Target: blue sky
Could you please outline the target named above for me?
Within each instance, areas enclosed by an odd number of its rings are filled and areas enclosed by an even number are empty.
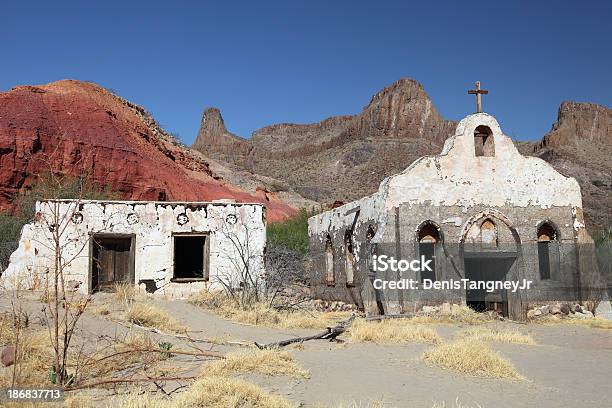
[[[193,143],[204,106],[220,107],[229,130],[245,137],[264,125],[282,122],[312,123],[333,115],[358,113],[374,93],[405,75],[421,82],[444,118],[456,120],[474,111],[474,100],[465,93],[478,79],[491,94],[484,97],[485,111],[496,115],[506,133],[520,140],[536,140],[549,130],[561,102],[568,99],[612,106],[612,2],[603,1],[450,1],[446,2],[428,1],[287,1],[145,2],[13,2],[0,5],[0,92],[19,84],[38,84],[68,78],[94,81],[147,108],[167,130],[178,133],[185,143]]]

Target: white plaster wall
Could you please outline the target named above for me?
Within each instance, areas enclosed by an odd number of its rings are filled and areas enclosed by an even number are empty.
[[[421,157],[403,172],[392,177],[381,185],[387,196],[386,208],[392,208],[401,203],[428,204],[442,206],[457,206],[467,209],[475,205],[485,205],[489,207],[498,207],[506,205],[518,207],[534,206],[545,208],[556,206],[582,207],[580,187],[575,179],[564,176],[543,160],[535,157],[525,157],[520,154],[509,137],[503,134],[495,118],[485,113],[478,113],[466,117],[458,124],[455,134],[446,141],[441,155]],[[481,124],[492,129],[495,147],[495,157],[476,157],[474,151],[474,129]]]
[[[313,217],[309,221],[309,234],[314,235],[343,228],[353,222],[352,214],[344,215],[356,206],[361,209],[360,219],[380,219],[380,226],[373,241],[384,235],[388,211],[402,204],[417,204],[458,207],[466,214],[471,207],[479,205],[492,208],[504,206],[549,208],[555,206],[582,208],[580,187],[574,178],[564,176],[543,160],[533,157],[525,157],[520,154],[509,137],[503,134],[499,125],[494,117],[484,112],[466,116],[458,125],[455,134],[447,139],[440,155],[420,157],[401,173],[387,178],[382,182],[377,193]],[[495,157],[475,157],[474,130],[478,125],[486,125],[492,130],[495,148]],[[451,221],[462,223],[460,219]]]
[[[145,279],[154,279],[159,289],[156,293],[183,296],[205,287],[220,288],[219,278],[230,281],[235,285],[239,284],[236,265],[240,264],[236,246],[244,248],[248,245],[249,262],[252,270],[264,274],[263,254],[266,243],[266,228],[262,204],[207,203],[115,202],[58,200],[36,203],[37,221],[24,227],[18,249],[12,254],[8,268],[2,275],[2,283],[12,286],[19,284],[23,287],[31,287],[43,280],[47,270],[52,269],[55,251],[53,236],[49,228],[54,219],[59,219],[64,262],[69,262],[64,270],[66,279],[80,282],[79,291],[90,292],[90,233],[135,234],[135,282]],[[210,233],[209,282],[176,283],[169,280],[173,277],[173,238],[174,233]],[[82,222],[77,224],[68,218],[76,211],[83,215]],[[185,213],[189,221],[183,225],[178,225],[177,216]],[[130,218],[138,221],[130,224],[127,216],[131,214],[136,214]],[[236,223],[227,222],[228,216],[236,218]],[[53,217],[54,212],[60,217]]]

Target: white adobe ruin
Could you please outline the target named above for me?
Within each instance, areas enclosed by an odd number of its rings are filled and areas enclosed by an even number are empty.
[[[313,297],[329,301],[342,301],[355,304],[370,314],[393,314],[418,310],[423,305],[447,302],[474,304],[479,310],[492,309],[516,319],[523,319],[533,297],[501,291],[473,296],[464,290],[429,292],[422,290],[378,290],[373,287],[374,279],[394,280],[405,279],[443,281],[455,279],[481,279],[484,270],[492,273],[483,280],[534,280],[539,300],[555,295],[584,300],[585,288],[593,289],[594,284],[588,281],[595,273],[597,266],[593,264],[592,241],[584,226],[580,186],[574,178],[563,176],[541,158],[522,156],[510,138],[504,134],[495,118],[487,113],[475,113],[461,120],[454,134],[447,139],[440,154],[418,158],[402,172],[384,179],[376,193],[309,218],[310,246],[313,266],[310,276]],[[373,255],[385,255],[400,259],[419,259],[422,255],[432,260],[432,272],[380,273],[372,268]]]
[[[11,256],[9,266],[2,274],[0,281],[6,287],[41,288],[51,278],[56,254],[60,254],[65,281],[83,293],[111,290],[116,283],[138,284],[149,292],[181,297],[204,288],[219,289],[224,285],[239,286],[247,265],[251,274],[263,274],[266,239],[266,214],[264,205],[227,202],[200,202],[194,203],[174,202],[93,201],[83,200],[50,200],[36,203],[36,220],[24,226],[18,248]]]

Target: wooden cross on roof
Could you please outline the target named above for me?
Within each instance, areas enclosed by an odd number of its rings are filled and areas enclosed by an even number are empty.
[[[488,90],[484,90],[480,89],[480,81],[476,81],[475,84],[476,89],[470,90],[468,90],[468,94],[476,94],[477,113],[481,113],[482,111],[482,104],[481,95],[486,94],[488,94]]]

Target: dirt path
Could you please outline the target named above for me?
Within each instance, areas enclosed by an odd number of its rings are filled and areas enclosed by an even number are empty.
[[[282,395],[302,407],[368,407],[368,404],[384,403],[383,407],[421,407],[430,408],[436,404],[450,408],[458,401],[465,407],[609,407],[612,395],[612,330],[591,329],[569,325],[516,325],[499,321],[493,326],[530,332],[538,345],[492,344],[493,348],[514,364],[517,370],[528,381],[514,381],[471,378],[426,365],[420,358],[424,350],[430,346],[422,344],[390,345],[378,345],[369,343],[341,344],[324,341],[313,341],[287,348],[299,363],[310,372],[311,378],[298,380],[285,377],[268,377],[260,375],[244,376],[269,391]],[[313,334],[316,330],[297,330],[259,327],[235,323],[215,315],[185,301],[156,299],[155,303],[188,327],[192,337],[247,342],[272,342],[299,335]],[[81,323],[81,330],[94,338],[99,335],[123,336],[131,330],[142,330],[114,323],[103,317],[87,313]],[[168,363],[197,374],[203,363],[189,358],[176,356]],[[445,325],[431,325],[446,340],[452,339],[456,331],[469,326]],[[205,344],[204,348],[224,353],[237,350],[238,346]],[[170,341],[178,347],[190,347],[187,343],[174,338],[154,335],[162,341]],[[34,315],[40,313],[40,303],[25,302]],[[0,299],[0,309],[8,309],[7,299]]]
[[[247,376],[252,380],[267,389],[281,394],[302,406],[345,406],[384,402],[386,407],[431,407],[436,403],[452,407],[457,399],[466,406],[497,407],[608,407],[612,396],[612,331],[565,325],[545,326],[532,324],[518,326],[511,323],[495,323],[497,327],[520,330],[531,333],[539,345],[493,344],[492,347],[513,363],[527,381],[514,381],[472,378],[428,366],[419,359],[428,346],[420,344],[397,345],[355,344],[340,344],[323,341],[306,342],[300,347],[288,347],[294,356],[312,375],[308,380],[292,380],[282,377]],[[197,330],[205,330],[211,336],[224,335],[244,340],[265,341],[277,341],[296,334],[313,333],[308,330],[273,329],[241,325],[228,321],[181,301],[162,302],[164,308],[180,317],[182,322]],[[432,326],[447,340],[461,327],[449,325]]]
[[[168,312],[182,323],[187,326],[196,333],[201,332],[202,337],[213,338],[227,338],[233,340],[241,341],[253,344],[254,342],[265,343],[279,340],[288,337],[293,337],[308,334],[313,332],[312,330],[268,328],[264,327],[242,324],[238,324],[222,318],[199,307],[193,305],[183,300],[161,300],[156,303]]]

